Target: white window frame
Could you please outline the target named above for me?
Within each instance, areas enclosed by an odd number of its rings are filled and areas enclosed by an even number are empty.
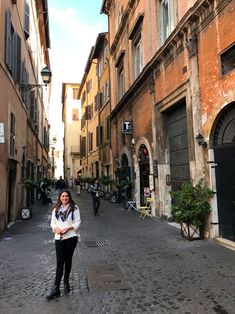
[[[138,77],[142,70],[143,66],[143,56],[142,41],[141,34],[138,34],[138,35],[134,41],[133,39],[133,59],[134,77],[136,79]]]
[[[117,70],[118,82],[118,99],[120,100],[124,94],[125,92],[125,81],[124,72],[124,68],[123,61],[118,68]]]
[[[161,23],[161,42],[164,43],[169,36],[173,30],[175,26],[175,19],[176,21],[175,14],[174,0],[160,0],[160,5]]]

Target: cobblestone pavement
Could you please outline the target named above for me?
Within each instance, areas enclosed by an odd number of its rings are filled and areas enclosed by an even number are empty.
[[[35,205],[33,209],[33,219],[26,221],[18,221],[7,231],[0,235],[0,314],[18,313],[31,314],[36,313],[45,314],[49,313],[108,314],[177,313],[192,314],[217,313],[222,314],[235,313],[235,252],[217,244],[207,241],[187,241],[181,237],[180,230],[156,218],[141,219],[138,212],[125,210],[118,204],[112,204],[108,201],[101,200],[101,207],[99,216],[94,216],[91,207],[91,195],[83,191],[79,198],[74,194],[81,211],[82,221],[81,232],[82,240],[78,245],[75,252],[71,280],[72,290],[69,295],[63,295],[59,298],[50,302],[46,301],[45,296],[49,291],[53,282],[55,269],[55,257],[53,239],[49,224],[51,209],[46,206]],[[87,278],[87,270],[90,265],[109,265],[116,263],[125,276],[129,289],[112,290],[90,289]],[[98,245],[88,245],[92,243]]]

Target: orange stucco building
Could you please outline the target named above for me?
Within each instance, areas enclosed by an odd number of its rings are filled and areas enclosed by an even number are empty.
[[[16,1],[4,0],[0,2],[0,93],[1,97],[0,116],[1,141],[0,142],[0,183],[2,195],[0,202],[0,231],[4,230],[9,224],[14,222],[19,216],[22,207],[30,204],[36,197],[35,191],[27,194],[21,183],[25,178],[35,181],[40,180],[43,176],[47,174],[48,152],[49,142],[48,143],[49,131],[47,113],[47,109],[50,91],[49,86],[46,88],[37,85],[43,85],[41,74],[43,68],[49,71],[50,62],[48,50],[50,44],[47,1]],[[41,87],[45,90],[43,94]]]
[[[117,176],[127,178],[129,175],[134,182],[133,196],[138,206],[144,203],[147,196],[151,195],[153,199],[152,214],[170,218],[171,214],[171,201],[170,191],[178,190],[184,181],[196,183],[201,177],[215,193],[211,201],[212,210],[206,229],[206,237],[220,237],[235,241],[235,221],[233,213],[234,204],[233,197],[235,163],[234,120],[235,109],[234,102],[235,97],[234,88],[235,33],[231,31],[234,27],[235,2],[230,0],[221,0],[173,1],[169,0],[149,1],[119,1],[105,0],[102,6],[102,13],[107,14],[109,19],[111,102],[111,144],[114,163],[114,170]]]

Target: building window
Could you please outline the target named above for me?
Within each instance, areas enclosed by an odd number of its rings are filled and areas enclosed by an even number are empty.
[[[123,13],[123,7],[122,5],[117,9],[116,18],[116,31],[117,31],[122,21],[124,11]]]
[[[118,69],[118,96],[120,100],[121,98],[124,94],[125,93],[124,78],[124,69],[123,62],[122,64]]]
[[[140,13],[136,19],[136,20],[130,32],[129,36],[129,40],[133,41],[132,42],[132,49],[133,69],[133,73],[134,79],[138,77],[142,70],[143,64],[143,58],[142,53],[143,55],[142,42],[142,38],[141,33],[143,22],[144,17],[144,13]]]
[[[107,81],[105,82],[104,95],[104,102],[106,102],[109,97],[109,81]]]
[[[82,95],[81,104],[82,105],[83,105],[86,99],[86,95],[85,90]]]
[[[72,120],[74,121],[78,121],[79,119],[79,112],[77,108],[73,108],[72,111]]]
[[[15,116],[12,112],[10,115],[10,149],[9,147],[10,156],[13,157],[15,156],[15,137],[16,131],[15,133],[16,125]]]
[[[222,53],[220,57],[221,63],[221,72],[223,76],[229,73],[235,69],[235,44],[234,44],[224,52]]]
[[[92,88],[92,79],[90,79],[87,83],[86,87],[87,91],[88,94],[91,90]]]
[[[96,127],[96,145],[97,147],[103,143],[103,126],[100,125]]]
[[[105,101],[104,94],[104,88],[102,88],[100,93],[99,94],[99,109],[101,109]]]
[[[24,20],[24,30],[25,38],[28,39],[30,34],[30,14],[29,5],[27,1],[25,1]]]
[[[79,99],[78,95],[79,93],[79,89],[77,88],[73,88],[73,99]]]
[[[133,40],[133,54],[134,72],[134,78],[137,78],[141,72],[142,70],[142,43],[141,36],[140,34],[134,42]]]
[[[91,132],[88,133],[89,147],[89,152],[93,150],[93,133]]]
[[[106,139],[109,140],[110,138],[110,118],[107,118],[106,121]]]
[[[5,32],[5,61],[6,65],[10,72],[14,80],[15,81],[19,83],[21,78],[21,40],[17,33],[14,30],[11,19],[11,15],[9,11],[7,9],[5,16],[6,16],[6,20],[5,25],[6,25]]]
[[[170,34],[173,30],[175,25],[175,11],[176,11],[174,7],[174,0],[160,0],[160,5],[161,25],[161,42],[164,43]]]
[[[115,66],[117,69],[117,88],[118,94],[117,96],[119,101],[121,99],[125,92],[125,88],[124,71],[124,62],[125,50],[122,50],[120,53],[120,54],[117,59]]]

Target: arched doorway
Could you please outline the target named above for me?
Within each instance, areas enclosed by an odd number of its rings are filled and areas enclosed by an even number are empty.
[[[147,147],[143,144],[141,144],[138,151],[139,172],[140,176],[140,201],[141,205],[144,205],[145,203],[146,198],[150,196],[149,179],[150,170],[149,159],[149,153]]]
[[[216,178],[217,198],[218,206],[219,228],[219,232],[221,237],[234,241],[235,241],[235,101],[222,111],[217,120],[212,137],[216,167],[215,168]]]
[[[127,155],[124,152],[121,156],[121,161],[119,169],[118,167],[116,173],[117,185],[119,186],[125,185],[126,183],[131,181],[131,168],[129,165],[129,163]],[[132,195],[131,189],[132,188],[128,186],[126,189],[125,193],[127,198],[131,198],[131,193]],[[123,187],[120,187],[119,190],[118,202],[120,203],[121,202],[123,197],[122,198]]]

